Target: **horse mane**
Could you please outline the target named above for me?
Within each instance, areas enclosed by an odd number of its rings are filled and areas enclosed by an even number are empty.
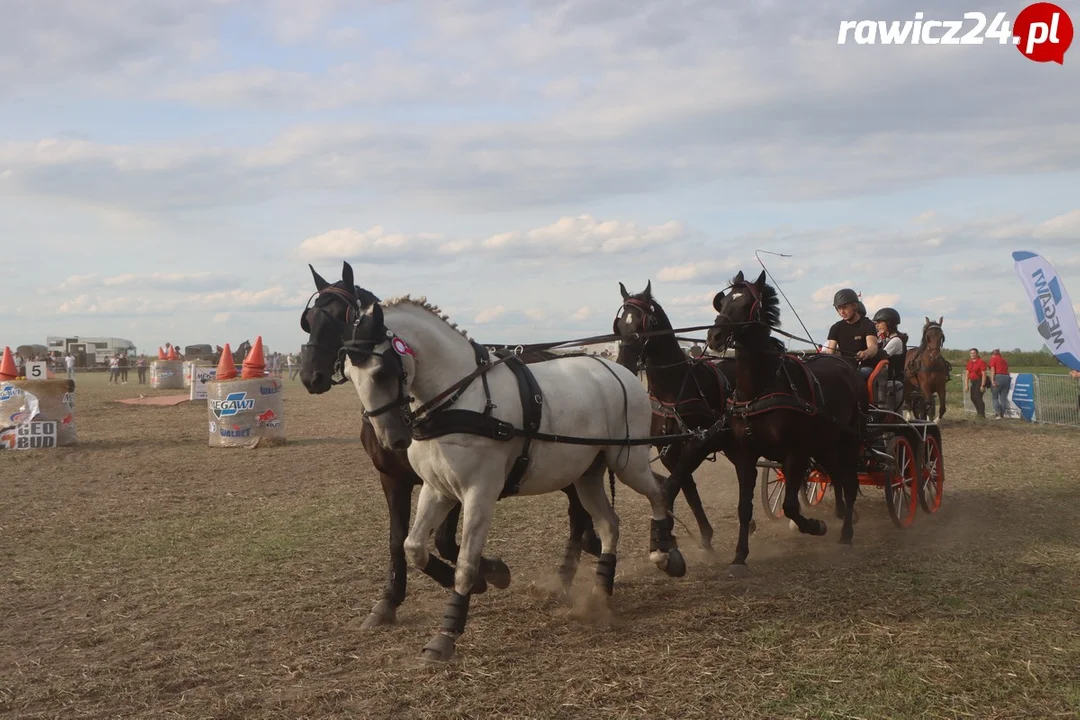
[[[383,308],[389,308],[401,305],[410,305],[421,308],[431,313],[444,322],[463,337],[469,340],[469,337],[466,331],[450,320],[449,316],[442,311],[439,307],[428,302],[426,296],[422,296],[418,298],[413,298],[408,294],[402,296],[388,299],[379,303]]]

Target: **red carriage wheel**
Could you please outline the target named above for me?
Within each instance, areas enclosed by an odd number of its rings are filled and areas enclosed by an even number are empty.
[[[763,466],[760,473],[759,482],[762,503],[767,516],[774,520],[779,520],[785,517],[782,506],[785,492],[785,481],[782,469]]]
[[[893,467],[885,472],[885,496],[888,511],[895,525],[901,528],[908,528],[914,523],[918,505],[916,498],[919,493],[920,470],[912,444],[905,436],[897,435],[888,442],[888,452],[893,458]]]
[[[920,491],[918,495],[920,504],[926,513],[935,513],[940,507],[942,502],[943,488],[945,478],[943,457],[940,440],[934,433],[928,433],[923,446],[923,456],[920,464],[921,476]]]
[[[804,491],[804,497],[808,505],[818,505],[823,501],[829,482],[829,476],[817,470],[812,470],[808,473],[807,482]]]

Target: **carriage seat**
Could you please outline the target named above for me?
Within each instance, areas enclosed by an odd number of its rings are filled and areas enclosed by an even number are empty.
[[[873,405],[879,408],[890,410],[894,412],[901,412],[904,394],[904,385],[903,381],[889,379],[889,359],[882,359],[875,367],[867,381],[867,391]]]

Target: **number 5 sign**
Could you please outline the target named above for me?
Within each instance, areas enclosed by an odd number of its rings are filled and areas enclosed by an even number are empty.
[[[47,362],[42,361],[26,362],[26,378],[29,380],[43,380],[47,378],[48,374],[48,366]]]

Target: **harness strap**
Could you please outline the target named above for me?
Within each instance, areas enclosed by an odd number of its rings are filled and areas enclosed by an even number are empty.
[[[517,494],[530,461],[529,451],[532,439],[531,434],[538,433],[541,423],[543,399],[541,391],[533,373],[517,356],[507,361],[507,365],[516,376],[523,413],[524,441],[521,453],[516,459],[506,479],[499,499]]]

